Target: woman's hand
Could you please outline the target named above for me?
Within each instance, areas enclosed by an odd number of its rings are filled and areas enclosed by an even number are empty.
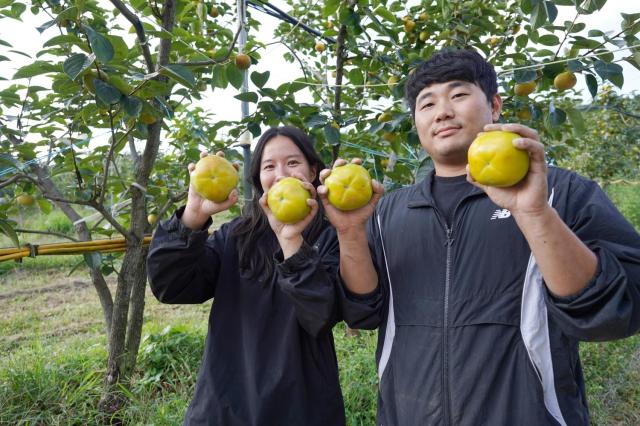
[[[311,197],[306,200],[310,210],[307,216],[300,221],[292,224],[286,224],[277,220],[270,209],[267,202],[267,191],[263,194],[259,201],[260,205],[268,219],[270,225],[277,238],[283,252],[285,260],[296,253],[302,245],[303,241],[302,233],[314,218],[318,211],[318,203],[316,200],[316,191],[314,187],[302,174],[295,173],[290,176],[303,182],[304,188],[309,191]]]
[[[200,196],[190,183],[189,187],[186,207],[181,219],[184,225],[195,230],[201,229],[202,227],[212,215],[228,209],[236,203],[238,199],[238,193],[237,189],[233,189],[225,201],[218,203],[208,200]],[[195,168],[195,164],[191,162],[188,167],[190,177]],[[206,157],[210,153],[203,151],[200,155],[201,158]],[[224,158],[224,153],[220,151],[215,154]],[[232,165],[237,169],[240,167],[236,164]]]

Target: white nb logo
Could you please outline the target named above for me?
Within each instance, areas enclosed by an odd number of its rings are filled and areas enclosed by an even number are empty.
[[[501,219],[505,219],[510,217],[511,216],[511,212],[507,209],[497,209],[492,215],[490,220]]]

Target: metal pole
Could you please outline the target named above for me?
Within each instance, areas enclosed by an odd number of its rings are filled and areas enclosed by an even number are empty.
[[[240,141],[243,151],[243,179],[244,199],[248,202],[252,197],[252,192],[250,182],[250,169],[251,155],[250,146],[251,140],[249,132],[247,131],[241,135]],[[239,19],[239,24],[241,28],[238,40],[239,52],[242,53],[246,44],[247,39],[247,35],[245,27],[246,21],[246,0],[237,0],[237,12]],[[249,106],[247,101],[241,101],[241,115],[242,119],[246,118],[249,114]],[[243,69],[243,83],[241,89],[241,93],[248,92],[248,71]]]

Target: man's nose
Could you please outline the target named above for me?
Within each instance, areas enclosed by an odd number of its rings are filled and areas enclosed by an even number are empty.
[[[438,103],[436,113],[436,121],[440,121],[452,118],[454,116],[454,112],[449,102],[444,101]]]

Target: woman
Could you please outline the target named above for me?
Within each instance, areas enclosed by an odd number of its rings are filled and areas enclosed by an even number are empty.
[[[219,204],[203,199],[190,187],[186,207],[178,210],[172,218],[160,225],[153,239],[147,261],[151,290],[162,303],[202,303],[214,297],[202,365],[200,369],[194,395],[185,417],[185,425],[323,425],[345,425],[344,410],[339,383],[337,363],[331,329],[339,319],[337,298],[340,294],[337,271],[339,255],[335,231],[325,219],[315,197],[315,187],[320,184],[318,176],[324,166],[309,137],[296,127],[270,128],[258,141],[251,164],[253,199],[245,207],[242,216],[223,225],[209,237],[207,231],[213,214],[226,210],[237,201],[237,191],[233,191],[227,200]],[[301,180],[313,196],[307,201],[312,210],[306,218],[295,224],[282,224],[274,218],[266,203],[266,193],[275,182],[289,175]]]

